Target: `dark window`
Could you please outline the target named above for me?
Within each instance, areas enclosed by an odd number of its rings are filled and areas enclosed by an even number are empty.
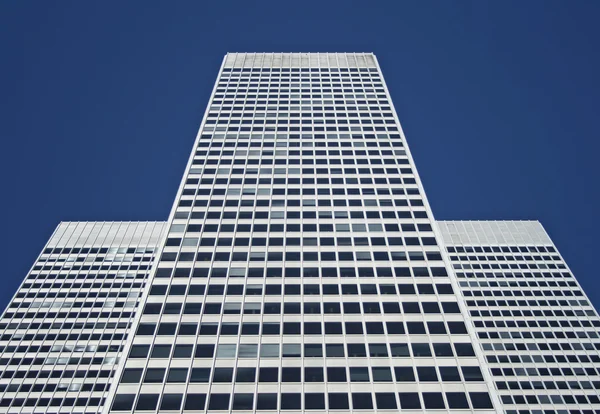
[[[438,381],[437,373],[435,367],[417,367],[417,372],[419,380],[419,381],[426,382],[431,382]]]
[[[461,381],[460,375],[457,367],[443,366],[445,367],[439,367],[442,381],[446,382],[457,381]]]
[[[123,374],[121,378],[121,383],[138,383],[140,382],[143,369],[132,368],[128,368],[123,371]]]
[[[135,400],[135,394],[117,394],[114,399],[112,410],[117,411],[130,411],[133,406],[134,398]]]
[[[427,357],[432,356],[430,347],[428,343],[414,343],[412,344],[411,345],[414,357]]]
[[[475,354],[472,345],[469,343],[455,343],[454,345],[456,352],[457,356],[475,356]]]
[[[211,370],[210,368],[192,368],[191,376],[190,378],[190,382],[195,383],[205,383],[209,382],[209,381]]]
[[[489,409],[493,408],[491,400],[487,392],[470,392],[469,395],[472,405],[473,409]]]
[[[159,394],[140,394],[136,406],[135,410],[154,410],[156,409],[159,397]]]
[[[170,368],[167,377],[167,382],[170,383],[186,382],[187,378],[188,370],[188,368]]]
[[[395,395],[394,393],[377,393],[375,394],[377,409],[397,409],[397,405]]]
[[[446,398],[448,402],[449,409],[468,409],[469,405],[465,393],[459,392],[446,392]]]
[[[223,394],[211,394],[209,403],[208,410],[228,410],[229,406],[230,394]]]
[[[325,402],[323,393],[307,393],[303,396],[305,397],[305,409],[308,410],[314,409],[317,410],[321,410],[325,409]]]
[[[301,409],[301,393],[282,393],[281,395],[280,408],[283,410],[297,410]]]
[[[254,394],[248,393],[235,393],[233,400],[233,410],[253,410],[253,404]]]
[[[214,369],[213,378],[213,382],[232,382],[233,376],[233,368],[226,367],[228,368],[216,368]]]
[[[345,367],[327,367],[327,378],[328,382],[347,382],[346,369]]]
[[[162,383],[164,378],[165,372],[165,368],[148,368],[144,377],[144,382],[147,383]]]
[[[184,410],[193,411],[200,411],[204,410],[205,405],[206,401],[206,394],[187,394],[185,403]]]
[[[397,382],[413,382],[415,381],[415,377],[413,367],[409,366],[405,367],[394,367],[394,370]]]
[[[255,381],[256,373],[256,369],[254,368],[238,368],[236,372],[235,382],[253,382]]]
[[[373,409],[372,397],[371,393],[352,393],[352,399],[353,409]]]
[[[402,409],[420,409],[421,405],[418,393],[406,392],[399,393],[400,405]]]
[[[257,410],[277,410],[277,393],[260,393],[257,397]]]
[[[183,394],[164,394],[160,406],[160,410],[175,410],[179,411],[180,410]]]
[[[423,392],[423,399],[426,409],[444,409],[445,405],[442,394],[435,392]]]
[[[278,382],[279,377],[278,374],[278,368],[259,368],[259,382]]]
[[[465,381],[483,381],[483,378],[482,373],[479,367],[477,366],[465,366],[460,368],[463,374]]]
[[[328,393],[328,401],[330,410],[345,410],[349,409],[348,396],[346,393]]]
[[[309,367],[305,367],[304,370],[305,382],[324,382],[324,379],[323,368],[319,367],[315,367],[311,368]]]

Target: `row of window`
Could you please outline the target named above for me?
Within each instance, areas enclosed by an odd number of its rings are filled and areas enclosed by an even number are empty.
[[[76,273],[72,271],[74,269],[68,269],[70,273],[43,273],[33,272],[29,274],[26,280],[56,280],[54,279],[63,280],[74,280],[78,279],[93,280],[121,280],[142,279],[146,277],[147,273],[139,273],[129,272],[128,266],[125,265],[118,269],[123,271],[116,273],[87,273],[89,272]]]
[[[287,119],[287,113],[283,117],[280,113],[279,119],[268,120],[254,118],[252,119],[241,119],[231,118],[227,116],[222,116],[217,119],[209,119],[205,121],[206,125],[216,124],[221,126],[240,125],[279,125],[277,127],[291,125],[301,125],[305,126],[309,125],[314,126],[314,131],[325,131],[323,127],[318,128],[318,125],[345,125],[396,124],[390,112],[388,119],[370,119],[373,118],[380,118],[382,114],[357,114],[349,113],[343,114],[337,113],[338,117],[333,119],[324,118],[324,119]],[[294,116],[299,117],[299,113],[295,114],[293,113],[289,115],[294,118]],[[303,118],[310,118],[310,115],[306,114]],[[277,129],[280,131],[287,129]],[[323,114],[314,114],[317,116]],[[242,102],[234,102],[241,104]]]
[[[133,247],[125,248],[127,247],[117,248],[94,248],[92,247],[88,248],[84,247],[80,248],[76,247],[59,247],[55,248],[45,248],[41,254],[145,254],[149,254],[154,253],[155,248],[139,248]]]
[[[280,207],[298,207],[302,206],[309,207],[390,207],[424,207],[422,199],[322,199],[230,199],[214,199],[208,200],[198,199],[194,200],[190,199],[180,199],[177,207]],[[204,173],[210,173],[206,169]]]
[[[301,132],[305,133],[312,132],[351,132],[398,132],[399,130],[396,125],[387,127],[381,126],[372,127],[364,125],[360,126],[342,127],[333,126],[323,127],[314,127],[303,126],[281,127],[269,126],[265,127],[261,126],[246,127],[232,126],[216,126],[206,125],[203,130],[204,133],[213,131],[230,132],[244,132],[248,133],[253,132]]]
[[[549,390],[586,389],[600,389],[600,381],[526,381],[495,381],[496,387],[500,390],[530,390],[534,389],[539,390]]]
[[[384,295],[409,295],[422,294],[426,295],[435,294],[445,295],[454,293],[451,284],[445,283],[439,283],[435,284],[423,283],[414,284],[406,283],[396,285],[392,284],[342,284],[340,289],[340,285],[336,284],[287,284],[283,285],[277,284],[268,284],[264,286],[260,284],[239,284],[231,283],[227,285],[211,284],[206,290],[206,285],[190,285],[187,291],[187,295],[246,295],[250,296],[257,295],[279,295],[283,294],[287,296],[294,295],[340,295],[356,295],[360,294],[367,295],[379,294]],[[167,295],[167,285],[157,285],[152,286],[150,295]],[[178,285],[172,285],[168,295],[176,295],[185,294],[186,290],[176,290]],[[173,269],[159,268],[160,272],[166,274]]]
[[[223,69],[221,77],[231,74],[233,76],[242,72],[245,74],[252,73],[252,75],[262,72],[262,74],[275,74],[281,72],[298,72],[316,74],[314,73],[340,72],[345,73],[349,72],[354,76],[363,76],[369,73],[378,73],[377,68],[349,68],[345,67],[335,68],[287,68],[283,67],[261,68],[257,67],[249,68],[231,68],[227,67]],[[293,62],[297,62],[297,58],[295,58]],[[345,55],[340,57],[346,59]],[[329,57],[333,59],[335,57]],[[350,77],[350,74],[346,75]]]
[[[397,314],[401,313],[408,314],[438,314],[442,313],[451,314],[460,313],[458,303],[454,302],[381,302],[345,302],[341,303],[337,302],[289,302],[276,302],[256,303],[252,302],[244,303],[243,308],[245,314],[282,314],[287,315],[298,314],[341,314],[343,309],[343,314],[382,314]],[[222,311],[226,314],[239,314],[241,309],[241,303],[204,303],[204,314],[218,314]],[[163,305],[159,303],[148,303],[144,309],[144,314],[160,314]],[[184,313],[191,314],[195,313],[199,314],[202,303],[185,303]],[[181,308],[182,303],[168,303],[164,311],[171,310],[167,313],[180,313],[174,311]]]
[[[479,332],[478,337],[482,339],[497,339],[501,338],[506,339],[559,339],[569,338],[571,339],[582,338],[599,338],[600,336],[597,331],[573,331],[561,332],[563,331],[555,332],[550,331],[538,332],[527,332],[515,331],[513,332]]]
[[[542,272],[527,272],[511,271],[509,272],[485,272],[471,273],[457,272],[456,274],[459,279],[478,279],[480,280],[484,278],[490,279],[515,278],[574,278],[571,274],[567,272],[548,271]],[[468,286],[463,283],[471,283],[461,281],[461,286]],[[501,281],[499,283],[511,283],[513,282]]]
[[[148,270],[151,266],[151,264],[141,264],[138,262],[134,262],[124,263],[115,261],[112,265],[108,264],[98,265],[89,265],[73,264],[73,262],[67,262],[60,265],[55,265],[51,266],[49,265],[44,266],[36,264],[33,269],[34,271],[45,270],[58,270],[63,269],[93,271],[104,271],[127,270],[131,271],[142,270]],[[106,259],[103,263],[107,263]]]
[[[176,335],[225,336],[286,335],[382,335],[386,334],[391,335],[427,335],[466,334],[463,322],[448,322],[447,327],[444,322],[389,322],[367,322],[364,328],[362,322],[327,322],[323,324],[319,322],[287,322],[279,323],[271,322],[259,323],[245,322],[241,324],[233,322],[224,322],[220,324],[216,322],[207,322],[201,323],[199,333],[197,323],[184,323],[178,324],[163,323],[159,324],[157,335]],[[138,328],[137,335],[152,335],[155,331],[155,324],[142,323]],[[196,309],[188,304],[185,307],[184,314],[192,314]],[[238,306],[238,309],[226,309],[224,313],[229,314],[241,313]],[[144,314],[153,314],[152,304],[147,304]],[[175,304],[175,311],[181,311],[181,304]],[[164,314],[173,314],[168,306]],[[232,308],[226,304],[226,308]],[[199,305],[196,311],[199,312]],[[253,312],[244,312],[245,314]]]
[[[116,281],[101,283],[94,283],[86,282],[82,283],[76,282],[71,282],[59,281],[61,282],[47,283],[35,283],[27,282],[23,285],[23,289],[35,289],[31,294],[36,294],[37,297],[43,297],[41,293],[37,296],[38,289],[97,289],[138,289],[142,287],[142,283],[133,283]],[[44,280],[46,275],[39,275],[27,279],[31,280],[34,279]],[[79,279],[84,279],[83,274],[77,275]],[[17,296],[18,298],[25,297],[21,292]],[[58,297],[62,297],[62,293],[57,293]],[[28,292],[27,297],[32,297]],[[83,269],[73,269],[78,271]]]
[[[463,290],[463,296],[468,297],[498,296],[505,297],[523,297],[542,296],[546,297],[577,296],[583,296],[583,293],[577,286],[572,289],[545,289],[543,290],[523,289],[516,291],[508,289],[497,289],[481,291],[479,290]],[[506,302],[508,301],[497,300],[495,306],[512,306]],[[528,301],[528,305],[538,305],[533,301]]]
[[[376,210],[356,210],[350,211],[337,209],[335,210],[308,210],[296,211],[292,210],[282,211],[232,211],[228,210],[220,211],[211,210],[194,212],[191,219],[207,219],[205,226],[218,224],[207,220],[240,220],[242,224],[248,224],[245,220],[265,220],[269,219],[273,220],[284,219],[292,220],[307,219],[345,219],[350,218],[354,219],[358,218],[377,219],[413,219],[413,212],[400,210],[398,211],[388,210],[384,211]],[[431,225],[428,223],[401,223],[401,228],[405,231],[431,231]],[[169,232],[178,232],[183,231],[187,228],[181,224],[172,224]],[[192,227],[186,231],[198,231],[199,227]],[[417,217],[417,212],[415,212],[414,218],[427,218],[427,215]],[[192,225],[197,225],[200,223],[196,223]]]
[[[82,345],[61,344],[52,346],[46,345],[41,346],[37,345],[2,346],[0,346],[0,353],[33,353],[64,352],[73,352],[77,353],[86,352],[120,352],[124,349],[122,345]],[[91,327],[92,329],[96,326],[91,322]],[[59,323],[58,329],[63,324]],[[89,330],[90,326],[87,327]]]
[[[386,393],[375,393],[374,401],[372,393],[348,393],[283,393],[279,396],[275,393],[258,393],[257,395],[248,393],[224,394],[213,393],[207,398],[207,394],[194,394],[188,393],[185,397],[185,403],[183,394],[139,394],[134,411],[158,410],[181,410],[182,406],[184,411],[197,411],[206,409],[210,411],[247,410],[301,410],[304,402],[304,410],[349,410],[351,405],[353,410],[371,410],[375,408],[379,410],[416,409],[470,409],[494,409],[488,393],[482,392],[469,392],[470,405],[465,392],[447,392],[443,394],[438,392],[425,392],[420,395],[416,392]],[[129,411],[133,409],[136,398],[136,394],[116,394],[112,408],[115,411]]]
[[[496,320],[474,321],[475,327],[480,328],[486,327],[489,328],[498,328],[513,327],[526,328],[549,327],[563,328],[576,327],[600,327],[600,320],[594,320],[592,321],[584,319],[570,320],[563,320],[565,319],[555,320],[534,319],[530,320]],[[559,306],[567,306],[570,304],[561,302]],[[530,332],[530,329],[524,329],[524,332]],[[553,304],[553,306],[557,306],[559,304]],[[523,304],[519,304],[519,306],[524,306]],[[569,330],[565,330],[566,333]]]
[[[17,371],[7,370],[2,371],[1,375],[2,379],[10,379],[21,380],[25,378],[30,379],[44,379],[40,382],[44,385],[48,383],[48,378],[61,378],[65,379],[70,378],[87,378],[91,379],[96,378],[111,378],[114,374],[114,369],[110,370],[105,369],[101,370],[93,369],[97,367],[85,367],[85,370],[63,369],[54,369],[53,371],[36,369],[32,369],[28,371],[21,370]],[[9,392],[16,392],[15,388],[19,386],[18,382],[14,381],[5,389]],[[39,393],[39,390],[34,391]]]
[[[484,380],[479,366],[443,366],[439,367],[431,366],[420,366],[415,369],[411,366],[381,367],[354,367],[307,367],[303,369],[299,367],[265,367],[257,368],[239,367],[235,369],[231,367],[203,368],[154,368],[134,368],[125,368],[120,383],[136,384],[141,382],[146,383],[209,383],[250,383],[329,382],[394,382],[440,382],[458,382],[462,381],[471,382],[480,382]]]
[[[283,267],[253,267],[249,268],[237,267],[228,268],[220,267],[201,268],[177,267],[172,276],[184,278],[195,277],[202,278],[208,277],[215,278],[238,277],[262,278],[267,277],[280,278],[284,277],[291,278],[310,277],[335,278],[376,277],[396,277],[400,278],[423,277],[448,277],[445,267],[396,267],[392,268],[386,267],[361,267],[357,268],[351,267],[302,267]],[[193,261],[196,253],[184,253],[179,253],[179,261]],[[158,268],[156,277],[171,277],[170,268]],[[175,261],[177,253],[170,253],[172,256],[165,256],[165,252],[163,261]]]
[[[522,255],[512,256],[497,255],[493,256],[490,255],[486,256],[461,256],[460,259],[456,257],[450,256],[451,260],[456,261],[456,260],[473,261],[487,261],[491,262],[496,261],[530,261],[534,260],[539,261],[558,261],[562,260],[559,256],[555,255],[551,256],[548,255],[544,256],[536,255],[534,256],[530,255],[520,256]]]
[[[231,150],[211,149],[210,151],[202,150],[197,150],[195,155],[201,157],[206,157],[234,156],[251,157],[284,156],[312,156],[323,157],[321,156],[338,157],[341,155],[346,157],[363,157],[368,156],[372,157],[389,156],[406,156],[405,150],[380,150],[376,149],[362,150],[318,150],[288,150],[279,148],[275,150]]]
[[[501,317],[499,316],[508,317],[532,317],[532,316],[549,318],[550,317],[564,318],[565,317],[580,317],[585,315],[591,317],[597,316],[593,310],[575,311],[568,310],[564,311],[559,309],[549,310],[525,310],[513,309],[511,310],[503,310],[481,311],[469,310],[471,317]]]
[[[213,188],[212,190],[207,188],[191,189],[184,189],[182,195],[189,196],[213,196],[226,195],[230,196],[235,195],[249,196],[258,194],[259,196],[268,195],[299,195],[316,195],[331,195],[332,191],[336,195],[361,195],[390,194],[390,190],[392,194],[418,194],[418,189],[391,188],[391,190],[387,188],[335,188],[332,190],[328,188],[309,188],[304,186],[296,188],[273,188],[265,186],[253,187],[234,187],[230,186],[229,188]],[[377,184],[381,183],[386,184],[387,178],[376,178],[375,181],[379,181]],[[261,186],[264,181],[272,181],[269,179],[260,179]],[[245,179],[244,185],[248,181],[257,179]],[[371,213],[376,213],[379,211],[374,211]],[[370,179],[360,179],[362,180],[371,180]]]
[[[280,252],[274,251],[264,252],[254,252],[238,251],[230,252],[218,251],[216,252],[200,252],[196,253],[188,252],[166,252],[161,255],[161,262],[189,262],[193,261],[200,262],[262,262],[266,260],[270,262],[280,262],[284,261],[293,262],[303,261],[308,262],[344,262],[363,261],[367,262],[378,261],[407,261],[409,256],[404,252],[394,252],[388,253],[387,251],[339,252],[332,251],[326,252]],[[217,247],[233,245],[231,238],[220,238],[216,240]],[[202,238],[200,242],[202,247],[214,247],[215,238]],[[299,238],[286,238],[286,246],[301,246]],[[267,240],[253,237],[251,246],[265,246]],[[283,246],[283,238],[269,238],[270,246]],[[420,272],[418,276],[425,277],[430,275],[426,268],[415,267],[415,273]],[[246,243],[250,239],[236,238],[236,243]],[[442,271],[434,270],[438,273],[433,276],[444,276]],[[315,246],[305,239],[307,243],[303,246]],[[315,275],[309,275],[305,277],[318,277],[318,270]],[[292,273],[286,273],[286,277],[294,277]],[[514,296],[506,294],[505,296]]]
[[[18,319],[32,319],[36,318],[43,319],[52,319],[57,318],[61,319],[70,318],[80,318],[85,319],[89,318],[100,319],[106,319],[113,318],[111,319],[127,318],[132,317],[133,312],[122,311],[108,312],[52,312],[41,311],[37,312],[15,312],[17,313],[8,312],[5,314],[3,319],[17,318]],[[33,339],[33,334],[26,334],[26,339]]]
[[[209,220],[230,219],[246,220],[257,219],[268,219],[269,217],[273,219],[298,219],[302,217],[312,219],[318,218],[322,219],[341,218],[349,217],[349,211],[329,210],[310,211],[306,209],[299,211],[289,210],[284,213],[281,211],[232,211],[228,209],[222,210],[210,209],[203,211],[182,212],[176,212],[175,219],[187,219],[198,220],[205,219]],[[385,211],[376,211],[381,213],[382,218],[417,219],[427,219],[427,213],[424,211],[417,211],[401,210],[395,211],[387,210]],[[184,231],[185,226],[181,224],[173,224],[178,231]],[[362,212],[366,214],[373,212],[372,210],[367,210]]]
[[[558,368],[560,367],[548,368],[541,368],[529,367],[525,368],[513,367],[507,368],[492,368],[491,371],[493,376],[600,376],[600,370],[591,367],[585,368],[575,367],[577,368],[568,367]]]
[[[151,345],[133,345],[128,358],[159,358],[168,358],[173,348],[173,358],[206,358],[237,358],[271,358],[298,358],[303,357],[351,358],[372,356],[373,357],[399,357],[403,358],[416,357],[475,357],[474,349],[470,343],[410,343],[371,344],[355,343],[346,344],[330,343],[324,345],[325,351],[323,353],[323,344],[221,344],[218,345],[202,343],[195,346],[190,344],[178,344],[174,346],[168,344],[154,345],[150,354]]]
[[[0,384],[0,392],[16,393],[14,392],[27,393],[32,392],[36,393],[41,392],[75,392],[79,391],[90,392],[99,392],[108,391],[110,384],[101,382],[93,384],[89,383],[84,384],[78,383],[65,383],[25,384],[20,384],[16,383],[8,385],[6,384]],[[84,378],[80,376],[76,378]]]
[[[0,401],[0,407],[69,407],[80,407],[81,410],[84,407],[89,407],[100,406],[104,404],[104,399],[98,397],[86,398],[88,397],[70,398],[57,397],[51,398],[34,398],[2,398]]]
[[[343,134],[327,133],[329,134],[314,134],[305,133],[301,134],[281,134],[293,140],[298,139],[302,136],[302,141],[290,141],[283,139],[275,141],[265,140],[248,142],[242,140],[250,137],[243,137],[247,134],[240,134],[240,140],[224,142],[213,141],[210,135],[202,135],[196,150],[207,148],[215,149],[220,148],[292,148],[306,147],[351,148],[384,148],[389,149],[392,147],[401,148],[405,147],[398,134],[389,134],[390,139],[378,139],[376,134],[363,133]],[[327,135],[327,141],[323,142],[319,141],[308,141],[314,139],[316,140],[325,139]]]
[[[521,269],[525,270],[548,269],[566,269],[566,266],[562,263],[557,264],[544,262],[545,263],[525,264],[527,263],[513,264],[500,264],[494,263],[490,264],[486,263],[482,264],[454,264],[453,268],[458,270],[462,269],[467,270],[473,269],[477,270],[482,269],[486,270],[491,269],[495,270],[498,269]]]
[[[126,333],[113,333],[115,334],[107,333],[102,334],[98,333],[97,334],[81,333],[65,334],[45,333],[29,333],[25,334],[19,333],[13,334],[4,334],[0,335],[0,341],[18,341],[22,340],[29,341],[65,341],[69,340],[76,341],[94,340],[111,341],[120,341],[126,339],[127,335]]]
[[[0,329],[23,329],[46,330],[51,329],[75,331],[84,330],[103,330],[126,329],[130,327],[130,322],[86,322],[88,323],[80,322],[70,322],[56,321],[54,322],[38,322],[34,323],[18,322],[0,325]],[[95,345],[91,345],[88,347],[96,347]]]
[[[487,355],[486,358],[489,363],[512,364],[517,364],[521,363],[525,364],[534,363],[545,363],[549,364],[558,363],[562,363],[575,364],[580,363],[584,364],[592,362],[600,362],[600,355],[590,354],[592,355],[567,355],[561,354],[553,355],[549,354],[543,355],[536,355],[520,354],[518,355]]]
[[[538,278],[553,276],[549,274],[534,273],[536,274],[529,273],[524,275],[519,275],[522,277],[532,277],[535,279],[519,281],[488,281],[484,280],[472,281],[466,281],[460,282],[460,287],[525,287],[529,286],[534,287],[563,287],[567,286],[578,287],[577,283],[573,280],[569,281],[551,281],[541,280]],[[566,277],[570,277],[569,273],[564,273],[562,276]],[[559,273],[556,277],[561,277]]]
[[[556,249],[552,246],[448,246],[447,249],[449,253],[473,253],[471,252],[482,253],[502,252],[509,253],[509,252],[516,253],[525,253],[529,252],[533,253],[540,252],[547,252],[556,253]],[[453,257],[458,258],[458,256],[450,256]]]
[[[541,342],[513,343],[507,342],[501,343],[497,342],[489,343],[483,343],[482,347],[484,351],[551,351],[563,352],[566,350],[573,350],[580,351],[584,350],[589,351],[600,351],[600,343],[594,343],[584,342],[582,343],[573,341],[569,343],[561,343],[563,344]]]
[[[502,395],[501,398],[503,404],[531,405],[544,404],[584,404],[582,405],[591,404],[600,404],[600,398],[595,394],[587,395],[560,395]]]

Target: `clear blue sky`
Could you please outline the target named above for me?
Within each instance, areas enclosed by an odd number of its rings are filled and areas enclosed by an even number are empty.
[[[223,56],[228,51],[299,51],[306,52],[371,51],[377,54],[436,218],[441,219],[540,219],[598,309],[600,302],[600,279],[596,263],[600,248],[598,153],[599,149],[600,53],[600,1],[363,1],[301,1],[210,1],[60,1],[0,1],[0,143],[1,226],[0,247],[1,277],[0,308],[4,308],[59,220],[166,220]]]

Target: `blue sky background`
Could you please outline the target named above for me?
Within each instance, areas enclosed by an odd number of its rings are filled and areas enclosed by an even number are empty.
[[[599,1],[388,1],[311,1],[293,2],[271,1],[218,2],[190,1],[86,2],[61,0],[52,2],[0,1],[0,219],[2,223],[0,241],[0,308],[4,308],[58,222],[64,220],[166,220],[219,67],[225,52],[293,51],[300,52],[371,51],[377,55],[426,190],[437,219],[540,219],[597,308],[600,304],[600,280],[597,262],[600,248],[598,111],[600,98]]]

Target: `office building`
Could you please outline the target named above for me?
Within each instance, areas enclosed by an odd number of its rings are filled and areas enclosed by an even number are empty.
[[[118,325],[131,327],[119,337],[117,351],[89,350],[91,360],[112,357],[112,364],[95,395],[55,388],[51,397],[31,385],[20,375],[20,337],[0,336],[1,361],[14,373],[0,377],[0,412],[56,414],[98,412],[122,414],[136,412],[335,412],[450,411],[454,413],[567,414],[600,412],[598,372],[598,317],[538,222],[435,222],[376,58],[371,53],[230,53],[225,57],[167,223],[155,223],[140,259],[147,259],[135,282],[116,286],[108,292],[127,299],[129,313],[120,308]],[[35,303],[28,297],[46,288],[27,282],[41,264],[36,264],[2,319],[2,334],[38,328],[36,316],[15,309]],[[58,332],[51,346],[84,346],[83,341]],[[29,371],[53,371],[33,347]],[[141,248],[132,241],[107,241],[87,248]],[[63,276],[56,292],[66,291],[74,269],[48,273]],[[50,244],[39,259],[67,260],[52,249]],[[55,380],[62,384],[74,384],[80,369],[75,361],[73,380]],[[100,258],[78,250],[84,264]],[[31,346],[49,346],[30,333]],[[92,223],[65,223],[60,226],[96,226]],[[61,249],[77,249],[67,242]]]
[[[153,222],[64,222],[59,224],[5,311],[0,322],[0,412],[47,413],[100,413],[122,355],[156,251],[166,224]]]

